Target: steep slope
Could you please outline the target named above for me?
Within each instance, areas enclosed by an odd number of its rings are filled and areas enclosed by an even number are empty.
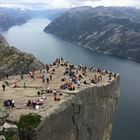
[[[34,131],[26,131],[26,133],[22,133],[21,136],[22,136],[21,140],[110,140],[111,133],[114,120],[117,112],[119,95],[120,93],[119,89],[120,81],[120,77],[118,76],[115,80],[111,81],[107,84],[101,85],[95,85],[91,87],[84,88],[80,90],[77,90],[77,92],[72,92],[66,93],[70,96],[65,100],[61,100],[59,104],[54,104],[46,110],[44,109],[43,113],[45,114],[45,118],[42,121],[38,128],[33,130]]]
[[[9,29],[11,27],[15,25],[19,25],[27,22],[27,20],[31,18],[30,14],[28,10],[27,11],[23,11],[20,9],[16,9],[4,8],[0,7],[0,31],[4,31]]]
[[[33,69],[33,68],[37,69],[43,64],[40,61],[35,58],[32,54],[28,54],[20,51],[17,49],[13,47],[8,46],[8,44],[4,37],[0,34],[0,78],[4,77],[5,74],[13,75],[14,74],[19,74],[21,70],[22,71],[25,73],[30,72],[28,71]]]
[[[52,33],[64,39],[78,44],[82,46],[90,48],[94,50],[100,51],[107,54],[110,54],[126,58],[130,58],[135,60],[140,61],[140,42],[139,37],[140,39],[140,10],[138,9],[133,8],[107,7],[99,7],[95,8],[89,7],[78,7],[80,8],[75,8],[71,9],[60,17],[54,20],[51,24],[47,26],[44,30],[46,32]]]

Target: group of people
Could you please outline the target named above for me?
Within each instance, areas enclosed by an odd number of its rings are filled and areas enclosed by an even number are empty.
[[[61,90],[62,89],[75,90],[75,87],[73,83],[71,82],[67,82],[65,83],[60,85]]]
[[[70,63],[63,60],[63,66],[67,67],[66,68],[63,74],[65,75],[63,76],[69,76],[69,80],[65,80],[67,79],[65,77],[60,80],[63,82],[60,86],[61,89],[64,89],[75,90],[76,85],[76,83],[78,87],[80,87],[81,81],[81,79],[83,79],[82,81],[84,80],[83,84],[91,84],[89,83],[87,83],[86,78],[87,80],[86,76],[87,78],[87,72],[95,72],[95,73],[92,78],[91,76],[90,79],[89,79],[91,83],[95,84],[96,84],[102,81],[103,80],[103,76],[107,75],[108,77],[107,81],[108,80],[111,80],[114,76],[114,79],[117,75],[117,74],[107,70],[99,68],[95,69],[92,67],[87,66],[85,65],[81,65],[77,66],[70,64]],[[60,60],[59,63],[61,62]]]
[[[44,73],[41,75],[42,83],[45,83],[45,81],[48,85],[49,83],[52,79],[52,74],[51,73],[49,74]]]
[[[39,109],[39,106],[43,105],[43,99],[41,97],[40,99],[34,100],[28,100],[27,104],[27,108],[28,107],[36,109]]]
[[[11,108],[15,107],[15,103],[14,99],[7,99],[9,100],[5,100],[4,103],[4,107],[13,107]]]
[[[81,86],[82,81],[84,81],[83,84],[88,84],[86,79],[87,79],[88,72],[96,71],[95,72],[95,74],[89,79],[90,83],[96,84],[102,81],[104,75],[108,74],[108,80],[110,80],[113,78],[111,77],[116,77],[116,74],[106,70],[99,68],[95,69],[92,67],[91,67],[84,65],[80,65],[76,66],[66,61],[61,57],[62,58],[58,58],[53,62],[52,66],[50,63],[50,65],[46,64],[45,69],[46,70],[40,71],[40,75],[39,78],[42,79],[42,83],[47,83],[48,85],[53,78],[52,74],[54,74],[56,70],[53,66],[55,66],[56,64],[57,67],[62,66],[65,68],[65,71],[63,72],[64,78],[61,79],[60,89],[64,90],[66,89],[71,90],[75,90],[76,88]],[[27,105],[28,107],[33,108],[39,108],[39,106],[43,105],[44,102],[45,101],[43,100],[47,98],[39,92],[38,91],[38,96],[43,96],[36,100],[28,100]],[[62,94],[54,91],[50,93],[53,93],[54,101],[60,101],[60,96],[62,96]],[[12,100],[7,100],[4,102],[4,106],[8,106],[15,107],[13,98]],[[33,70],[29,72],[29,74],[31,79],[35,80],[35,70]],[[5,91],[6,86],[5,82],[3,85],[2,83],[2,90]],[[21,74],[21,80],[25,79],[24,78],[23,75],[24,77],[23,71]],[[17,87],[17,83],[15,81],[13,87]],[[26,88],[27,87],[25,81],[24,84],[24,88]],[[7,74],[6,79],[8,79],[8,75]]]
[[[91,78],[91,83],[96,84],[100,82],[101,80],[102,82],[102,75],[98,75],[97,77],[96,73],[92,79]]]
[[[65,75],[63,76],[68,76],[69,78],[68,77],[67,81],[65,77],[61,79],[62,82],[66,82],[60,85],[61,90],[62,89],[74,90],[77,88],[75,87],[80,87],[81,83],[82,78],[84,81],[84,82],[82,83],[87,84],[87,81],[83,79],[86,79],[88,70],[88,67],[86,65],[82,65],[76,66],[72,64],[71,64],[68,62],[64,62],[65,70],[63,74]]]
[[[60,101],[60,96],[64,95],[58,91],[54,91],[53,96],[54,94],[54,101]]]

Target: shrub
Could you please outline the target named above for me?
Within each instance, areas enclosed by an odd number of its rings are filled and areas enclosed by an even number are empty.
[[[20,118],[20,119],[17,125],[19,129],[19,130],[23,130],[32,129],[38,127],[39,123],[40,125],[41,120],[41,116],[40,115],[29,113],[31,114],[26,115],[22,115]]]

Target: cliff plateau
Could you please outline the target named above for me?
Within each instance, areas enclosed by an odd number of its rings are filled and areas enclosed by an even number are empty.
[[[119,87],[120,80],[119,79],[119,75],[116,79],[105,85],[90,87],[84,89],[74,94],[73,93],[69,93],[70,97],[64,102],[60,103],[60,105],[56,106],[55,109],[50,111],[46,113],[45,118],[42,122],[38,128],[33,131],[28,135],[30,140],[109,140],[111,135],[112,127],[116,114],[116,111],[118,107]],[[27,136],[22,139],[27,140]]]
[[[17,87],[9,86],[1,93],[0,98],[2,99],[1,106],[4,101],[12,97],[15,101],[15,108],[8,109],[9,115],[5,121],[13,123],[18,122],[20,117],[23,115],[27,115],[32,112],[41,116],[41,120],[36,127],[32,127],[32,121],[31,117],[28,122],[26,118],[22,123],[20,123],[22,127],[18,127],[19,129],[16,134],[17,138],[19,136],[20,140],[109,140],[111,135],[112,127],[116,114],[118,106],[118,100],[120,92],[120,78],[119,74],[102,71],[88,70],[87,71],[85,76],[83,73],[80,86],[77,85],[77,83],[71,83],[75,88],[72,90],[68,88],[63,90],[62,86],[65,82],[61,79],[65,77],[64,72],[67,68],[67,64],[63,61],[60,65],[59,60],[56,64],[56,62],[51,65],[50,73],[53,74],[53,77],[47,85],[41,82],[41,78],[38,78],[41,73],[38,71],[35,72],[35,79],[32,81],[28,75],[24,75],[24,80],[29,82],[25,89],[22,82],[24,82],[19,75],[15,76],[9,76],[7,82],[11,85],[13,84],[13,79],[18,80]],[[38,93],[38,91],[44,95],[43,102],[38,109],[32,106],[27,106],[26,103],[28,103],[29,99],[33,101],[39,101],[41,97]],[[96,76],[102,78],[92,82],[91,78]],[[75,66],[72,69],[74,73],[79,68]],[[71,75],[66,74],[66,78],[70,81]],[[59,98],[59,100],[56,100],[55,93]],[[78,76],[81,70],[74,76]],[[4,81],[0,81],[1,85]],[[52,92],[48,92],[49,89]],[[44,69],[42,72],[45,73]],[[84,81],[88,81],[85,83]]]

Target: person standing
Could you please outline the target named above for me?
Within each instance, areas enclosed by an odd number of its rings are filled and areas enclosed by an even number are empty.
[[[49,78],[48,77],[46,78],[47,84],[49,84]]]
[[[21,80],[23,80],[23,71],[21,71]]]
[[[15,103],[14,98],[13,100],[12,98],[12,102],[11,106],[12,108],[16,106],[14,105]]]
[[[6,80],[8,80],[9,76],[7,73],[5,77],[6,77]]]
[[[6,85],[4,84],[2,84],[3,91],[5,91],[5,89]]]
[[[41,76],[43,84],[45,83],[45,76],[43,75]]]
[[[52,74],[50,74],[50,80],[52,80]]]
[[[23,87],[26,88],[26,82],[24,82]]]

